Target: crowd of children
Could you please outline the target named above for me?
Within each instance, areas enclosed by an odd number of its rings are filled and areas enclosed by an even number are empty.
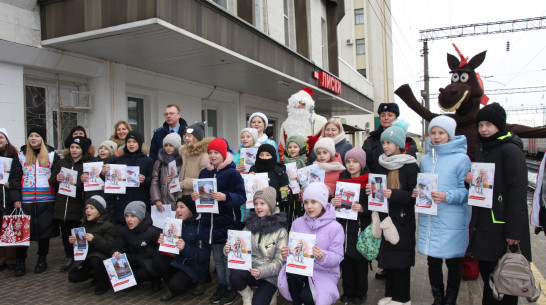
[[[209,272],[209,262],[212,255],[219,284],[210,299],[210,304],[232,304],[240,295],[244,304],[276,304],[277,292],[295,304],[331,304],[339,299],[344,303],[363,304],[367,299],[369,262],[356,248],[359,236],[369,226],[374,236],[381,239],[377,261],[386,274],[385,296],[377,304],[384,305],[411,304],[411,268],[415,263],[415,250],[427,256],[429,278],[435,305],[456,304],[461,278],[461,259],[466,256],[478,259],[481,274],[485,283],[508,246],[518,246],[529,261],[531,256],[526,199],[527,178],[520,139],[506,128],[506,113],[497,103],[481,108],[476,119],[481,147],[476,153],[476,162],[495,163],[493,209],[468,206],[468,187],[474,180],[465,137],[455,135],[456,122],[448,116],[437,116],[429,124],[429,149],[418,164],[406,135],[408,124],[398,119],[398,108],[391,105],[380,106],[381,124],[362,148],[354,148],[346,141],[342,125],[336,120],[329,120],[322,129],[323,134],[313,146],[309,160],[305,139],[300,136],[288,136],[281,161],[276,143],[263,133],[269,121],[263,113],[253,113],[248,120],[249,128],[241,129],[237,155],[233,153],[225,139],[205,137],[205,123],[189,125],[182,140],[178,133],[167,134],[155,159],[148,157],[143,135],[124,122],[119,122],[112,138],[101,143],[96,152],[83,127],[75,127],[64,142],[66,148],[62,160],[47,143],[46,132],[43,128],[29,128],[26,143],[19,152],[10,141],[7,130],[0,127],[0,156],[12,159],[9,181],[3,185],[0,212],[5,216],[18,208],[31,217],[30,239],[38,242],[38,258],[33,272],[42,274],[46,269],[50,238],[61,235],[66,259],[61,271],[68,271],[68,281],[75,283],[93,279],[97,295],[108,292],[110,284],[102,260],[126,254],[138,284],[151,281],[152,291],[160,291],[163,283],[168,287],[159,299],[168,301],[183,293],[201,294]],[[117,164],[138,167],[137,186],[123,194],[111,194],[100,191],[84,192],[83,184],[91,178],[83,169],[84,162],[105,162],[100,175],[103,180],[111,165]],[[316,241],[310,250],[314,259],[313,276],[298,275],[287,271],[286,257],[293,251],[289,246],[289,232],[314,234]],[[158,251],[166,236],[152,224],[151,206],[160,211],[171,209],[183,224],[182,235],[176,244],[179,254],[171,255]],[[226,241],[229,229],[251,232],[252,266],[249,270],[228,269],[227,255],[232,249]],[[437,215],[415,214],[416,186],[418,173],[438,174],[437,191],[432,191],[429,196],[437,205]],[[298,169],[310,164],[325,172],[324,181],[304,184],[299,194],[292,192],[286,164],[295,163]],[[193,179],[216,178],[216,189],[210,196],[218,202],[219,213],[198,213],[195,202],[201,195],[193,189]],[[334,194],[338,182],[360,184],[360,200],[349,207],[357,215],[355,220],[336,218],[336,209],[342,208],[342,199]],[[12,267],[15,277],[25,276],[28,247],[0,247],[0,268]],[[388,212],[373,212],[368,209],[368,195],[373,191],[367,177],[370,173],[386,175],[387,181],[381,195],[388,200]],[[246,209],[245,183],[241,174],[267,173],[269,186],[255,192],[253,198],[254,209]],[[70,230],[84,226],[89,249],[85,261],[75,264],[73,247],[77,239]],[[68,179],[62,168],[77,171],[76,197],[58,194],[59,185]],[[248,169],[245,165],[242,149],[257,148],[255,163]],[[179,176],[180,192],[170,192],[169,186],[175,177],[168,165],[174,161]],[[483,304],[495,304],[489,285],[484,284]],[[506,296],[502,304],[517,304],[517,297]],[[444,259],[449,269],[445,286],[442,267]],[[342,278],[342,295],[338,292],[337,283]]]

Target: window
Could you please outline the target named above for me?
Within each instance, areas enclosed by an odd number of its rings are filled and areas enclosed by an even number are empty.
[[[78,116],[76,112],[67,112],[61,111],[60,114],[61,115],[60,120],[61,124],[58,127],[57,118],[57,111],[53,111],[53,127],[54,131],[53,136],[54,142],[58,148],[64,148],[64,144],[63,142],[65,138],[69,135],[70,130],[74,127],[78,125],[77,116]],[[57,131],[60,126],[61,138],[59,140]]]
[[[355,23],[356,25],[360,24],[364,24],[364,9],[355,9]]]
[[[362,39],[356,39],[356,53],[357,55],[366,54],[365,49],[365,40],[364,38]]]
[[[358,72],[359,73],[366,78],[366,69],[359,69],[357,70]]]
[[[227,9],[227,0],[211,0],[209,1],[213,2],[222,7],[225,9]]]
[[[144,98],[128,97],[128,121],[132,129],[144,133],[144,119],[143,114]]]
[[[289,47],[290,45],[289,18],[289,9],[288,0],[283,0],[284,20],[284,30],[285,42],[285,46]]]
[[[328,63],[328,48],[327,29],[327,25],[325,20],[321,18],[321,26],[322,46],[322,62],[323,66],[322,68],[327,71],[329,67]]]
[[[253,0],[238,0],[237,5],[237,16],[244,20],[250,24],[255,25],[254,22],[254,5]]]
[[[218,125],[217,114],[217,110],[213,109],[204,109],[201,111],[202,115],[202,121],[205,122],[206,129],[205,132],[206,137],[218,137]]]
[[[47,128],[46,119],[46,92],[45,88],[32,86],[25,86],[25,114],[27,130],[36,127],[40,127]]]

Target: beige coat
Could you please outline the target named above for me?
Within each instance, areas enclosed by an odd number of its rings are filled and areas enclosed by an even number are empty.
[[[179,149],[179,153],[182,157],[182,167],[180,175],[181,179],[183,182],[183,195],[189,195],[193,192],[193,188],[192,181],[198,178],[201,170],[205,168],[208,162],[208,157],[207,148],[210,143],[215,138],[204,138],[204,139],[194,144],[190,145],[184,145]]]

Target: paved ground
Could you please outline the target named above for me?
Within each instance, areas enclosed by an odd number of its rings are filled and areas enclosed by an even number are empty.
[[[45,273],[37,275],[32,273],[35,262],[36,245],[32,243],[27,264],[27,274],[20,278],[13,278],[11,272],[6,271],[0,272],[0,295],[2,304],[93,304],[139,304],[160,303],[159,298],[163,292],[152,293],[150,285],[146,283],[131,293],[111,291],[101,296],[95,296],[90,282],[72,284],[67,281],[67,275],[58,271],[63,261],[63,254],[61,240],[57,238],[51,241],[51,249],[48,258],[49,268]],[[432,299],[427,274],[426,257],[418,254],[416,265],[412,270],[412,279],[411,288],[412,304],[432,304]],[[546,281],[542,275],[546,275],[546,236],[532,234],[533,266],[537,280],[541,281],[542,287],[546,290]],[[481,304],[482,284],[481,280],[474,281],[463,281],[459,295],[458,304]],[[369,272],[369,284],[367,304],[375,304],[384,294],[384,282],[373,278],[376,268],[376,263],[373,263],[374,271]],[[208,299],[215,289],[215,284],[208,284],[206,294],[200,297],[194,297],[189,294],[181,296],[173,300],[172,303],[197,305],[208,304]],[[537,304],[546,304],[546,292],[543,293]],[[279,295],[278,304],[291,304]],[[520,304],[527,304],[526,300],[520,298]],[[240,300],[234,304],[242,304]],[[446,270],[444,276],[448,275]]]

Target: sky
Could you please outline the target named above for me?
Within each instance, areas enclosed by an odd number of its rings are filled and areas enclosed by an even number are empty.
[[[496,0],[461,0],[457,1],[437,0],[391,0],[394,77],[394,89],[404,84],[410,85],[416,97],[420,97],[420,90],[424,89],[423,78],[423,58],[421,54],[423,43],[418,41],[420,37],[419,30],[460,25],[546,16],[546,0],[522,0],[518,1]],[[487,51],[485,60],[476,70],[484,80],[485,90],[546,86],[546,29],[528,31],[428,41],[429,56],[430,94],[439,93],[438,89],[447,86],[450,82],[450,76],[446,58],[448,53],[458,56],[451,43],[455,43],[463,54],[471,58],[482,51]],[[507,109],[526,107],[538,107],[535,114],[508,111],[508,122],[534,126],[546,125],[546,110],[539,107],[546,108],[546,92],[535,93],[491,95],[489,103],[497,102]],[[409,131],[421,134],[421,118],[405,105],[403,101],[395,96],[396,103],[400,106],[401,117],[410,123]],[[436,98],[430,100],[431,112],[440,113]],[[510,41],[510,51],[506,51],[506,41]]]

